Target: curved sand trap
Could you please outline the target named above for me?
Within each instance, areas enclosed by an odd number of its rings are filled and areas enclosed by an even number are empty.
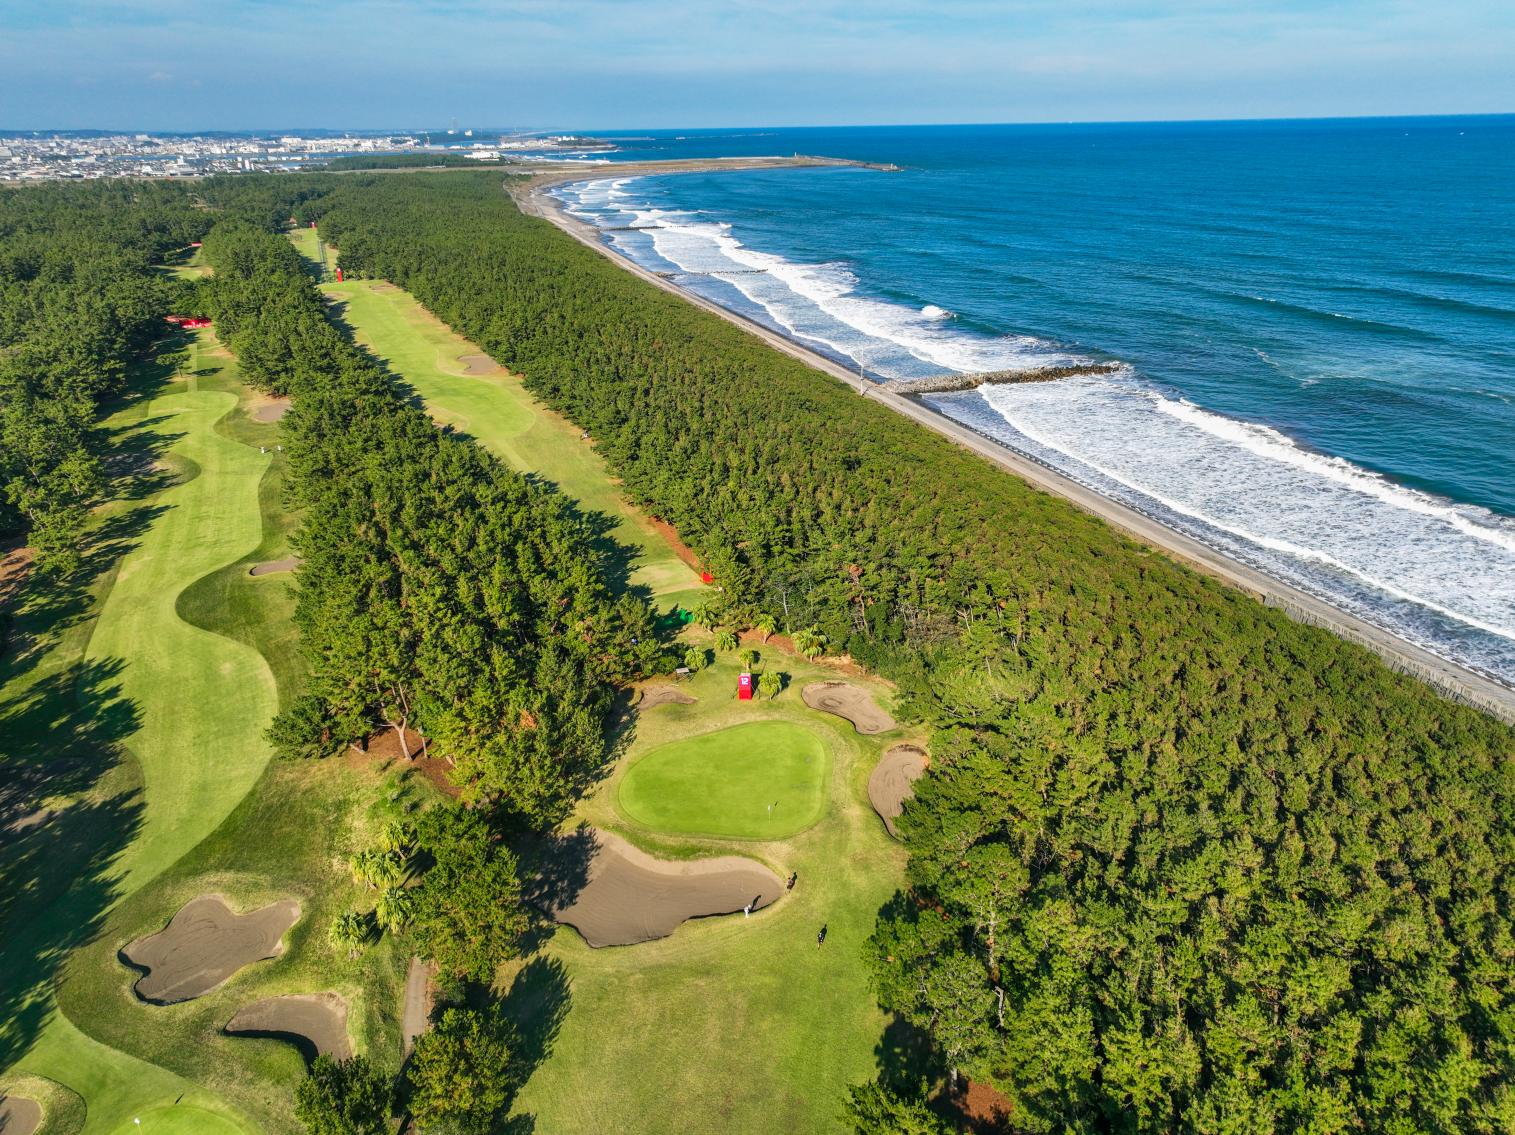
[[[302,562],[298,556],[291,555],[277,560],[257,564],[251,569],[249,575],[258,576],[294,571]]]
[[[871,805],[883,821],[890,835],[899,839],[893,820],[901,814],[904,802],[913,796],[913,782],[923,774],[927,764],[927,753],[915,745],[903,744],[894,746],[884,753],[870,775],[867,792]]]
[[[0,1132],[4,1135],[32,1135],[40,1126],[42,1119],[42,1110],[40,1104],[31,1099],[20,1096],[9,1095],[0,1097]]]
[[[261,423],[271,423],[279,421],[288,413],[291,403],[289,399],[272,399],[259,405],[251,411],[250,415],[253,421]]]
[[[481,354],[468,354],[460,356],[458,360],[465,368],[462,374],[471,376],[492,374],[500,369],[497,363],[487,355]]]
[[[665,685],[653,685],[642,688],[641,696],[636,705],[636,709],[643,712],[667,704],[693,704],[698,700],[673,686]]]
[[[610,833],[593,831],[594,851],[585,882],[570,904],[548,911],[554,921],[573,926],[591,947],[629,945],[666,937],[687,919],[740,912],[750,903],[756,911],[776,901],[783,890],[783,881],[769,869],[750,859],[732,856],[678,862],[655,859]]]
[[[245,915],[234,914],[219,896],[209,895],[194,899],[177,912],[164,930],[133,942],[120,951],[123,961],[146,972],[133,986],[139,999],[155,1004],[171,1004],[199,997],[217,988],[247,964],[277,956],[282,952],[281,938],[299,918],[300,906],[293,900],[280,901]]]
[[[256,1001],[241,1008],[222,1029],[227,1035],[263,1037],[284,1040],[296,1045],[309,1064],[320,1054],[339,1060],[347,1059],[352,1053],[347,1030],[347,1006],[344,998],[332,991],[317,994],[277,996]]]
[[[885,732],[895,727],[895,721],[877,705],[869,694],[860,688],[841,681],[826,681],[807,685],[801,693],[806,706],[841,717],[852,723],[859,734],[870,735]]]

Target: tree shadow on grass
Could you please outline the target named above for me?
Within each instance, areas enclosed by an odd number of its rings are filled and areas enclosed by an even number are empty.
[[[528,956],[534,954],[557,932],[558,924],[554,920],[555,913],[572,906],[589,879],[590,866],[598,848],[594,830],[584,823],[572,831],[533,836],[515,846],[523,882],[522,895],[524,904],[538,914],[520,941],[521,952]]]
[[[513,1097],[519,1094],[537,1070],[550,1056],[562,1025],[571,1005],[571,989],[566,969],[558,959],[538,956],[519,971],[506,995],[500,1000],[499,1009],[515,1033],[511,1090]],[[536,1127],[534,1114],[513,1114],[496,1126],[496,1135],[531,1135]]]
[[[51,1012],[50,987],[68,953],[96,936],[105,914],[119,894],[120,874],[115,861],[139,830],[143,809],[135,765],[120,742],[139,726],[138,708],[119,694],[120,662],[85,663],[33,684],[14,704],[0,705],[0,737],[8,738],[0,793],[0,921],[0,1068],[19,1058],[33,1042]]]

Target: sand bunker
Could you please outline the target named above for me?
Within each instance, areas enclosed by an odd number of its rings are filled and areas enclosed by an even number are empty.
[[[291,555],[277,560],[257,564],[250,571],[251,576],[260,576],[293,571],[302,563],[298,556]]]
[[[672,686],[666,685],[651,685],[643,688],[640,698],[635,707],[642,712],[668,704],[694,704],[698,699]]]
[[[280,421],[288,412],[292,403],[287,399],[271,399],[258,405],[252,410],[250,415],[253,421],[261,423],[271,423]]]
[[[481,354],[469,354],[460,356],[458,361],[464,364],[465,368],[463,372],[466,375],[485,375],[492,374],[500,369],[497,363],[487,355]]]
[[[893,820],[902,813],[904,802],[913,796],[913,782],[923,774],[927,763],[927,754],[918,746],[904,744],[894,746],[885,752],[871,773],[868,784],[868,797],[874,809],[883,821],[890,835],[899,839]]]
[[[872,735],[893,729],[897,723],[880,708],[866,691],[842,681],[826,681],[807,685],[801,693],[806,706],[841,717],[851,722],[859,734]]]
[[[594,831],[595,848],[585,883],[570,904],[549,911],[555,921],[573,926],[591,947],[635,944],[668,936],[687,919],[740,912],[750,903],[754,911],[774,903],[783,891],[783,880],[754,860],[733,856],[678,862],[655,859],[616,836]]]
[[[319,1055],[327,1055],[341,1061],[352,1055],[347,1029],[347,1004],[341,996],[330,991],[318,994],[279,996],[256,1001],[241,1008],[223,1028],[228,1035],[263,1037],[285,1040],[299,1048],[309,1064]]]
[[[42,1109],[36,1101],[20,1096],[0,1096],[0,1132],[4,1135],[32,1135],[40,1126],[42,1119]]]
[[[133,986],[139,998],[152,1004],[171,1004],[199,997],[217,988],[247,964],[277,956],[282,952],[281,938],[300,916],[300,906],[293,900],[280,901],[245,915],[234,914],[219,896],[209,895],[194,899],[173,916],[165,930],[133,942],[120,951],[123,961],[146,972]]]

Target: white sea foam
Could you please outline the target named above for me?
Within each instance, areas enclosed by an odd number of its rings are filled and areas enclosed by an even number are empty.
[[[1039,384],[982,387],[978,394],[941,400],[940,407],[1037,456],[1067,473],[1429,648],[1510,680],[1515,679],[1515,520],[1418,492],[1337,457],[1311,452],[1270,427],[1225,417],[1162,393],[1125,368],[1115,374]],[[577,184],[561,194],[570,210],[617,231],[606,235],[621,252],[643,263],[684,274],[680,282],[884,378],[1062,364],[1081,360],[1044,341],[1022,336],[988,337],[957,325],[953,313],[933,303],[917,308],[864,295],[853,272],[842,263],[797,263],[747,246],[724,221],[651,203],[633,176]]]
[[[621,230],[610,234],[614,245],[631,257],[724,283],[750,304],[753,312],[782,330],[884,377],[909,377],[945,371],[975,371],[1065,363],[1071,358],[1040,340],[1023,336],[987,337],[944,326],[953,314],[933,304],[919,309],[862,295],[852,271],[840,263],[800,263],[750,248],[732,234],[729,223],[707,219],[701,214],[657,207],[629,186],[631,177],[576,185],[563,197],[573,212]],[[695,276],[682,282],[699,290]]]
[[[1115,380],[1087,378],[1054,383],[980,388],[983,398],[1008,425],[1041,445],[1169,510],[1274,552],[1286,554],[1348,576],[1387,595],[1413,603],[1484,632],[1515,641],[1515,522],[1469,506],[1458,506],[1403,487],[1342,460],[1308,452],[1268,427],[1227,419],[1118,376]]]

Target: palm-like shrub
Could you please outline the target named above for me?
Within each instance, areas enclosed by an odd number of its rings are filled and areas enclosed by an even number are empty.
[[[827,636],[814,626],[797,631],[794,635],[794,643],[797,650],[808,658],[814,658],[825,652],[828,641]]]
[[[735,650],[738,644],[738,639],[736,633],[728,629],[720,631],[716,637],[716,646],[719,651],[728,652]]]
[[[389,887],[381,893],[376,903],[375,918],[380,928],[391,933],[397,933],[408,925],[414,915],[415,901],[411,892],[405,888]]]
[[[333,921],[329,930],[329,938],[334,945],[348,950],[349,958],[354,958],[368,941],[370,933],[368,916],[355,911],[348,911],[338,915]]]

